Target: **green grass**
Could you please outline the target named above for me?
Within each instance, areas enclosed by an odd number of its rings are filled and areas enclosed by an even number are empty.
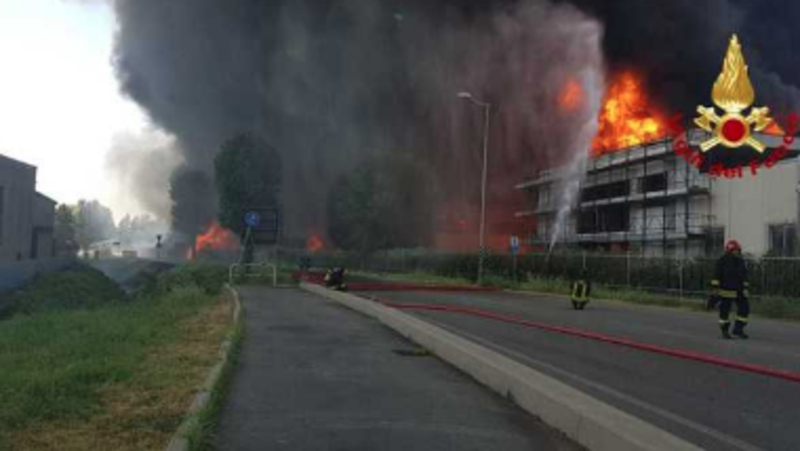
[[[32,314],[38,312],[67,309],[81,309],[94,308],[111,303],[123,301],[127,299],[125,294],[116,283],[106,277],[103,273],[85,265],[78,265],[64,271],[53,273],[38,277],[19,289],[0,296],[0,305],[5,307],[0,313],[0,317],[6,317],[18,314]]]
[[[403,273],[389,273],[381,274],[368,272],[356,271],[352,272],[348,271],[348,281],[370,281],[385,280],[389,281],[414,283],[436,285],[474,285],[470,280],[462,278],[455,278],[437,275],[423,272]]]
[[[186,324],[202,311],[210,311],[223,280],[220,268],[190,266],[164,273],[147,290],[128,302],[117,301],[120,291],[85,268],[36,280],[22,292],[16,294],[16,303],[25,307],[11,318],[0,323],[0,430],[10,434],[25,430],[46,430],[49,424],[63,425],[111,415],[110,422],[116,426],[125,420],[113,418],[113,404],[126,405],[152,401],[147,408],[153,410],[153,400],[120,400],[133,390],[152,393],[182,385],[181,390],[192,391],[194,387],[186,387],[187,372],[203,373],[207,351],[193,353],[197,341],[206,336],[207,320],[192,325],[195,333],[187,344],[182,342],[187,336]],[[179,413],[160,417],[149,412],[144,419],[131,419],[130,428],[158,429],[162,434],[172,434],[187,404],[177,407]],[[172,360],[159,362],[160,350],[171,346],[176,350]],[[116,402],[106,395],[118,387],[128,387],[119,391]],[[0,438],[0,449],[11,447]],[[120,407],[124,414],[133,408]]]
[[[215,449],[213,439],[217,429],[219,416],[224,401],[228,394],[233,376],[235,366],[239,358],[244,332],[243,327],[240,323],[235,329],[231,337],[231,342],[228,360],[223,368],[219,381],[212,391],[209,401],[203,409],[196,413],[196,418],[188,435],[189,450],[194,451],[211,451]]]
[[[100,308],[93,310],[53,311],[30,316],[18,316],[0,324],[0,400],[0,429],[24,427],[27,422],[71,418],[84,418],[96,412],[98,405],[98,390],[107,384],[128,380],[139,362],[145,357],[148,347],[176,340],[179,332],[173,325],[209,301],[198,288],[180,288],[162,299]]]

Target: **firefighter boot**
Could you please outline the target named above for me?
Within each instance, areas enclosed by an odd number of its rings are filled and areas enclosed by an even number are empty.
[[[747,339],[750,337],[744,332],[744,328],[746,324],[745,322],[737,320],[734,326],[733,335],[741,339]]]
[[[732,338],[732,337],[729,332],[730,327],[730,323],[728,322],[722,322],[720,323],[720,327],[722,334],[722,338],[727,340]]]

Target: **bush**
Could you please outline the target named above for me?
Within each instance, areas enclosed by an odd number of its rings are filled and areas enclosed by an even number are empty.
[[[18,313],[31,314],[40,311],[58,309],[80,309],[95,308],[109,303],[127,300],[126,294],[116,283],[101,272],[85,265],[77,265],[66,270],[36,277],[18,290],[0,297],[0,305],[6,306],[4,310],[0,312],[0,316],[10,316]]]
[[[197,287],[201,289],[205,294],[212,295],[219,293],[226,282],[228,275],[227,268],[221,265],[205,264],[190,264],[177,267],[169,271],[164,272],[158,275],[155,281],[149,288],[142,291],[143,295],[158,296],[163,295],[182,288]]]

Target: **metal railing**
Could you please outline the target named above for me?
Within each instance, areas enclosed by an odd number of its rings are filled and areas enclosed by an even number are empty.
[[[258,278],[263,277],[263,273],[259,271],[252,273],[247,269],[251,268],[262,269],[272,269],[272,277],[273,287],[277,287],[277,266],[273,264],[265,262],[260,263],[242,264],[233,264],[229,266],[229,283],[231,286],[235,285],[234,281],[237,270],[244,270],[243,277]]]
[[[703,257],[697,258],[644,256],[635,253],[559,252],[550,255],[534,253],[517,256],[515,272],[513,257],[507,254],[489,254],[486,259],[486,274],[491,277],[523,280],[529,275],[535,278],[569,280],[577,276],[585,266],[589,271],[592,281],[606,286],[675,294],[679,296],[703,295],[707,293],[714,274],[717,257]],[[424,272],[443,276],[464,278],[475,280],[477,273],[477,262],[474,254],[451,254],[420,250],[398,250],[363,255],[352,253],[320,253],[312,255],[312,265],[317,268],[334,267],[345,267],[352,270],[376,273],[403,273]],[[784,257],[751,257],[747,259],[752,294],[756,296],[775,296],[800,299],[800,258]],[[306,253],[301,250],[281,250],[277,261],[295,265]]]

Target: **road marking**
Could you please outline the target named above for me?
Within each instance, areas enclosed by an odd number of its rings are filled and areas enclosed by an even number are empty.
[[[522,362],[546,369],[566,378],[571,379],[599,391],[654,414],[692,430],[708,436],[733,448],[744,451],[758,451],[764,449],[678,415],[638,399],[632,397],[607,386],[591,381],[542,361],[539,361],[486,339],[435,320],[427,316],[415,315],[423,320],[456,334],[472,340],[497,351],[513,357]]]

